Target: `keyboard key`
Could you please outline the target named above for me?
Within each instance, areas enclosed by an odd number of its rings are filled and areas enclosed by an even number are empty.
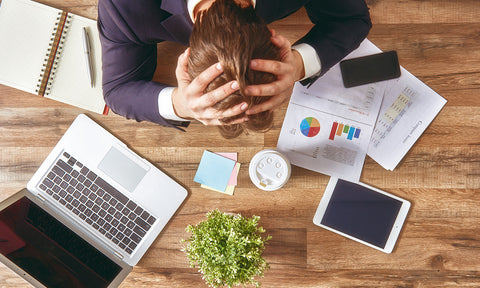
[[[148,220],[146,221],[151,225],[153,225],[156,220],[157,219],[153,216],[150,216]]]
[[[62,189],[66,189],[68,187],[68,183],[64,181],[64,182],[61,183],[60,186]]]
[[[142,214],[143,210],[140,206],[137,206],[137,207],[134,211],[136,215],[140,216]]]
[[[120,223],[118,220],[114,219],[111,221],[111,223],[113,227],[117,227]]]
[[[151,225],[144,221],[140,218],[136,218],[134,222],[146,231],[148,231],[151,227]]]
[[[133,211],[136,207],[137,206],[134,202],[130,200],[126,206],[131,210]]]
[[[142,238],[136,234],[134,233],[132,233],[132,235],[130,237],[131,240],[138,244],[141,240]],[[133,250],[136,246],[134,247],[133,248],[131,247]]]
[[[83,195],[79,198],[79,200],[80,202],[85,204],[89,201],[88,198]]]
[[[87,188],[91,186],[92,184],[93,183],[89,180],[87,180],[82,184],[86,185],[84,186],[87,187]]]
[[[50,179],[46,178],[46,180],[45,178],[43,182],[42,182],[46,187],[51,188],[55,185],[54,184]]]
[[[75,191],[74,193],[73,191],[73,197],[78,198],[76,199],[81,198],[79,197],[83,195],[79,192],[79,191]]]
[[[62,160],[61,159],[57,161],[57,165],[62,168],[62,169],[68,173],[72,172],[73,168]]]
[[[98,177],[97,179],[96,177],[95,184],[96,184],[106,191],[113,197],[123,204],[125,205],[128,201],[128,198],[112,186],[106,182],[102,179]]]
[[[72,176],[68,175],[70,174],[66,174],[61,178],[67,182],[71,180]]]
[[[84,175],[88,174],[89,170],[88,168],[84,167],[80,170],[80,172],[83,176]]]
[[[118,210],[116,213],[115,211],[114,217],[117,219],[121,219],[122,215]]]
[[[143,220],[147,221],[147,220],[150,215],[147,211],[143,211],[142,215],[140,216]]]
[[[117,228],[118,228],[119,231],[123,232],[126,228],[123,224],[119,224]]]
[[[133,230],[135,233],[142,237],[144,237],[146,233],[145,231],[138,226],[136,226]]]
[[[67,174],[66,174],[64,170],[59,167],[60,166],[55,165],[52,169],[52,172],[57,175],[61,177],[64,177],[64,175],[69,175]]]
[[[134,242],[129,242],[131,243],[127,246],[131,249],[134,250],[136,248],[137,244]]]
[[[126,226],[131,229],[133,229],[135,226],[135,224],[131,221],[129,221]]]
[[[118,201],[114,198],[112,198],[111,200],[110,198],[109,204],[113,206],[117,205]]]
[[[72,178],[69,183],[71,186],[75,187],[78,183],[78,181],[74,178]]]
[[[121,220],[120,220],[123,224],[127,224],[128,222],[129,221],[127,217],[123,216]]]
[[[77,179],[80,183],[83,183],[86,179],[86,177],[82,175],[79,175]]]
[[[94,172],[90,171],[86,176],[86,179],[87,177],[90,181],[94,181],[95,180],[97,176]]]

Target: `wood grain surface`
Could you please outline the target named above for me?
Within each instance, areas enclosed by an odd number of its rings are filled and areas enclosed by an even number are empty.
[[[402,66],[448,100],[447,104],[394,171],[387,171],[367,156],[361,181],[412,201],[412,207],[393,254],[385,254],[315,226],[312,219],[329,177],[294,166],[289,184],[277,191],[269,192],[256,189],[247,176],[249,161],[257,151],[267,148],[275,148],[287,105],[276,111],[273,129],[265,134],[251,134],[232,140],[222,139],[215,128],[192,122],[186,133],[152,124],[127,120],[112,113],[108,116],[86,113],[140,154],[187,187],[189,191],[189,197],[121,287],[207,287],[196,269],[190,268],[179,241],[187,236],[185,227],[203,220],[207,211],[217,208],[223,211],[261,216],[260,223],[272,237],[263,255],[272,267],[261,281],[264,287],[480,287],[480,2],[476,0],[369,0],[369,5],[374,25],[368,38],[382,50],[396,50]],[[83,110],[0,85],[0,200],[7,198],[23,187],[77,115]],[[193,179],[204,149],[216,152],[237,152],[242,165],[235,194],[230,196],[202,189]],[[174,73],[177,58],[186,47],[171,43],[161,43],[158,48],[161,58],[154,79],[176,85]],[[301,11],[272,24],[272,28],[293,42],[307,32],[311,26],[305,11]],[[96,20],[97,9],[95,0],[41,0],[40,2]],[[29,287],[28,283],[0,263],[0,287]]]

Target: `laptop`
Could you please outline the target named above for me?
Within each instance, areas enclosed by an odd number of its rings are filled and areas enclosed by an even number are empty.
[[[0,203],[0,261],[36,287],[117,287],[141,258],[189,194],[187,190],[163,172],[131,150],[124,144],[84,114],[80,113],[28,183],[27,187]]]

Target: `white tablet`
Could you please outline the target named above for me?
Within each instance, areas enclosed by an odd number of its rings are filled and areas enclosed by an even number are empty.
[[[314,224],[386,253],[391,253],[396,242],[410,207],[410,202],[375,188],[362,183],[354,183],[332,177],[329,182],[317,210],[313,220]]]

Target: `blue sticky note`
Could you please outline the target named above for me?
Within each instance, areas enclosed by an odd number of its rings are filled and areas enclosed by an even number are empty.
[[[224,191],[226,190],[229,180],[235,165],[236,161],[227,158],[216,154],[206,150],[205,149],[194,179],[195,182],[208,186],[217,190]]]

